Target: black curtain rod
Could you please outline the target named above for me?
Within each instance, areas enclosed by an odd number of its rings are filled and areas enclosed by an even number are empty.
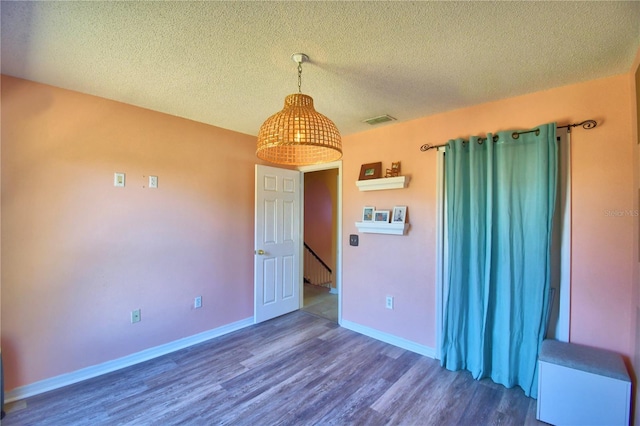
[[[561,126],[557,126],[557,128],[567,128],[567,132],[571,134],[571,128],[581,126],[585,129],[589,130],[594,128],[597,126],[597,122],[594,120],[586,120],[580,123],[570,124]],[[447,146],[447,144],[435,145],[425,144],[420,147],[420,150],[424,152],[433,149],[438,149]],[[529,131],[513,132],[512,135],[512,139],[518,139],[520,134],[532,133],[536,132],[536,135],[539,135],[540,129],[527,130]],[[479,138],[478,143],[481,144],[485,142],[488,138]],[[493,136],[493,142],[497,142],[499,136]]]

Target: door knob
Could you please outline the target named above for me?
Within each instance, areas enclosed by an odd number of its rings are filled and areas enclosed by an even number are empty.
[[[264,255],[265,253],[265,251],[261,249],[259,250],[258,251],[257,249],[256,254],[260,255]]]

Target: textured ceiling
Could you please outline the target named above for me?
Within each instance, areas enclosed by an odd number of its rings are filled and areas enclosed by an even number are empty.
[[[311,62],[303,65],[302,92],[314,97],[316,109],[333,120],[344,135],[373,128],[362,120],[386,113],[402,121],[485,102],[579,82],[629,72],[640,42],[640,2],[187,2],[1,2],[1,70],[5,74],[120,101],[256,136],[262,121],[282,108],[285,95],[297,92],[297,65],[289,58],[294,51],[309,54]]]

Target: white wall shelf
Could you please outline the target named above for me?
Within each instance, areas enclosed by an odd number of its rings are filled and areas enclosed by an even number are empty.
[[[356,222],[355,224],[359,232],[364,233],[390,234],[393,235],[405,235],[409,227],[408,223],[403,224],[401,223],[391,223],[369,222]]]
[[[399,176],[397,177],[392,177],[375,179],[365,180],[356,181],[356,184],[360,191],[386,190],[391,189],[399,189],[407,187],[410,179],[408,176]]]

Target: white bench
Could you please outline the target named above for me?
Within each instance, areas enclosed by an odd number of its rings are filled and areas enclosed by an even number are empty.
[[[580,345],[552,340],[544,340],[539,356],[539,374],[537,412],[537,420],[556,425],[630,425],[631,381],[621,356],[612,352]]]

